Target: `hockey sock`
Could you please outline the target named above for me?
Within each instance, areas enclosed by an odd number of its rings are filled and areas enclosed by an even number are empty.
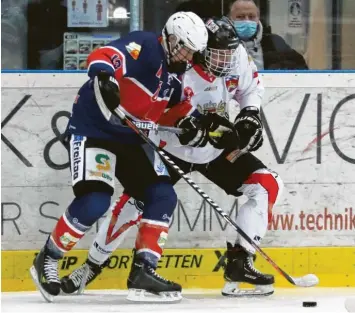
[[[239,208],[236,222],[241,229],[257,244],[259,245],[266,233],[268,224],[270,222],[272,215],[272,209],[280,195],[282,190],[283,184],[280,178],[266,169],[260,169],[251,174],[249,177],[238,190],[248,197],[248,200]],[[250,253],[255,254],[255,250],[243,237],[239,236],[235,242],[238,243]]]
[[[61,216],[56,225],[46,244],[47,248],[55,258],[61,258],[65,252],[69,252],[84,235],[87,230],[106,212],[110,204],[111,197],[109,193],[96,192],[87,194],[79,198],[75,198],[68,208],[66,212]]]
[[[170,219],[177,203],[177,196],[171,183],[161,182],[151,186],[146,190],[145,199],[145,205],[142,219],[140,224],[135,246],[137,252],[137,256],[150,264],[151,266],[156,267],[162,253],[168,234]]]
[[[139,224],[142,215],[143,203],[138,202],[126,194],[122,194],[119,200],[118,200],[111,205],[110,211],[105,219],[100,226],[99,230],[90,248],[88,258],[90,261],[99,265],[103,264],[109,257],[119,246],[128,233],[132,226]]]

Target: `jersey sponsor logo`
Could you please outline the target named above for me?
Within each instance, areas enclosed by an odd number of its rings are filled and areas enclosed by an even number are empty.
[[[84,143],[84,139],[83,136],[81,136],[75,135],[72,144],[72,169],[73,175],[72,173],[73,184],[81,176],[80,169],[82,166],[82,156],[84,148],[82,145]]]
[[[202,114],[212,113],[216,113],[220,115],[224,116],[226,112],[226,101],[225,103],[222,99],[218,104],[214,102],[210,101],[206,103],[197,105],[197,110]]]
[[[204,91],[213,91],[218,89],[218,86],[210,86],[206,88],[205,87]]]
[[[120,58],[118,54],[115,54],[111,57],[111,61],[115,70],[116,70],[121,67],[122,63]]]
[[[102,181],[113,187],[114,187],[114,179],[115,171],[116,157],[113,153],[106,150],[101,149],[97,148],[86,148],[85,162],[86,172],[85,180],[95,180]]]
[[[225,82],[227,90],[230,93],[237,89],[239,82],[239,76],[229,76],[225,78]]]
[[[95,158],[96,163],[97,161],[96,167],[97,171],[89,170],[90,175],[92,176],[101,177],[110,181],[114,180],[113,179],[108,173],[104,173],[102,172],[107,172],[111,170],[110,158],[108,155],[104,154],[97,154]]]
[[[111,169],[110,160],[109,156],[105,154],[98,154],[95,159],[98,164],[97,163],[96,168],[100,171],[109,171]]]
[[[129,44],[125,46],[128,52],[134,60],[137,60],[141,51],[141,46],[138,44],[134,42],[130,42]]]

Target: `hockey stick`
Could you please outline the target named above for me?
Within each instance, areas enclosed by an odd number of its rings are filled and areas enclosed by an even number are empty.
[[[187,129],[181,128],[172,127],[160,125],[157,125],[157,131],[165,131],[170,132],[176,134],[182,134],[187,131]],[[214,137],[221,137],[223,133],[221,132],[216,131],[212,132],[213,131],[209,132],[209,136]]]
[[[147,121],[136,121],[132,120],[123,112],[122,112],[125,116],[125,121],[130,120],[138,129],[142,130],[159,132],[160,131],[165,131],[170,132],[176,134],[182,134],[187,131],[187,129],[161,125],[157,124]],[[116,117],[112,113],[105,104],[103,98],[101,103],[96,99],[101,112],[108,121],[114,125],[118,125],[125,128],[133,128],[129,126],[122,125],[121,120]],[[222,134],[222,132],[209,132],[209,136],[214,137],[220,137]],[[99,87],[95,85],[99,83],[95,81],[98,79],[96,77],[94,82],[95,96]],[[101,99],[102,97],[100,93]]]
[[[293,285],[301,287],[311,287],[317,285],[319,281],[318,277],[313,274],[308,274],[301,277],[293,277],[289,275],[278,266],[258,245],[254,243],[244,231],[221,209],[200,187],[177,166],[164,151],[160,148],[141,130],[129,119],[127,118],[125,113],[118,108],[114,109],[114,111],[119,117],[122,120],[135,132],[155,151],[167,162],[168,162],[172,169],[180,175],[186,182],[189,185],[203,198],[207,201],[218,214],[227,222],[257,251],[274,267],[277,272]],[[94,87],[96,100],[100,106],[106,106],[101,95],[97,77],[95,77]]]
[[[161,131],[165,131],[170,132],[176,134],[182,134],[187,131],[189,131],[187,129],[161,125],[152,123],[150,122],[137,122],[132,120],[132,123],[135,124],[138,129],[142,130],[146,130]],[[222,136],[222,132],[218,132],[214,131],[216,132],[209,132],[209,136],[216,137],[220,137]],[[126,128],[130,128],[132,127],[128,127]]]

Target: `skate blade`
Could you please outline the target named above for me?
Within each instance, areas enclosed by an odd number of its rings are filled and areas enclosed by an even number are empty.
[[[33,265],[30,269],[30,274],[32,278],[33,281],[45,300],[50,303],[52,303],[54,299],[54,296],[48,293],[41,285],[38,279],[37,271],[36,270],[34,266]]]
[[[85,271],[83,275],[83,277],[80,284],[79,288],[77,292],[77,295],[81,295],[84,291],[86,286],[86,282],[89,274],[89,267],[86,263],[85,266]]]
[[[272,295],[274,291],[273,285],[255,285],[255,289],[239,289],[239,283],[233,282],[226,282],[224,288],[223,288],[221,293],[223,296],[230,297],[260,297]]]
[[[161,292],[158,294],[154,294],[142,289],[129,289],[127,298],[126,299],[133,302],[158,303],[176,303],[181,301],[182,297],[181,292]]]

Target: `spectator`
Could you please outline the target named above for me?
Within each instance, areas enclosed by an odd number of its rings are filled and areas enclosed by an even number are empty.
[[[237,32],[247,50],[252,57],[259,70],[267,69],[265,70],[278,69],[286,70],[301,69],[309,69],[302,55],[293,49],[285,42],[283,38],[278,35],[271,33],[271,26],[264,27],[260,21],[260,12],[253,0],[237,0],[230,6],[230,10],[228,16],[233,22]]]
[[[293,49],[278,35],[272,34],[270,26],[264,27],[260,21],[260,13],[258,8],[253,0],[238,0],[234,1],[228,0],[220,1],[222,0],[190,0],[180,3],[174,11],[191,11],[203,18],[207,18],[213,16],[220,16],[224,13],[231,19],[242,42],[248,52],[252,57],[259,70],[271,70],[280,69],[284,70],[301,69],[309,69],[302,55]],[[224,6],[222,9],[222,2]]]
[[[63,67],[63,39],[64,33],[68,30],[67,25],[67,14],[66,1],[58,0],[42,0],[38,1],[30,1],[27,8],[28,28],[28,68],[31,69],[51,70],[62,69]]]

